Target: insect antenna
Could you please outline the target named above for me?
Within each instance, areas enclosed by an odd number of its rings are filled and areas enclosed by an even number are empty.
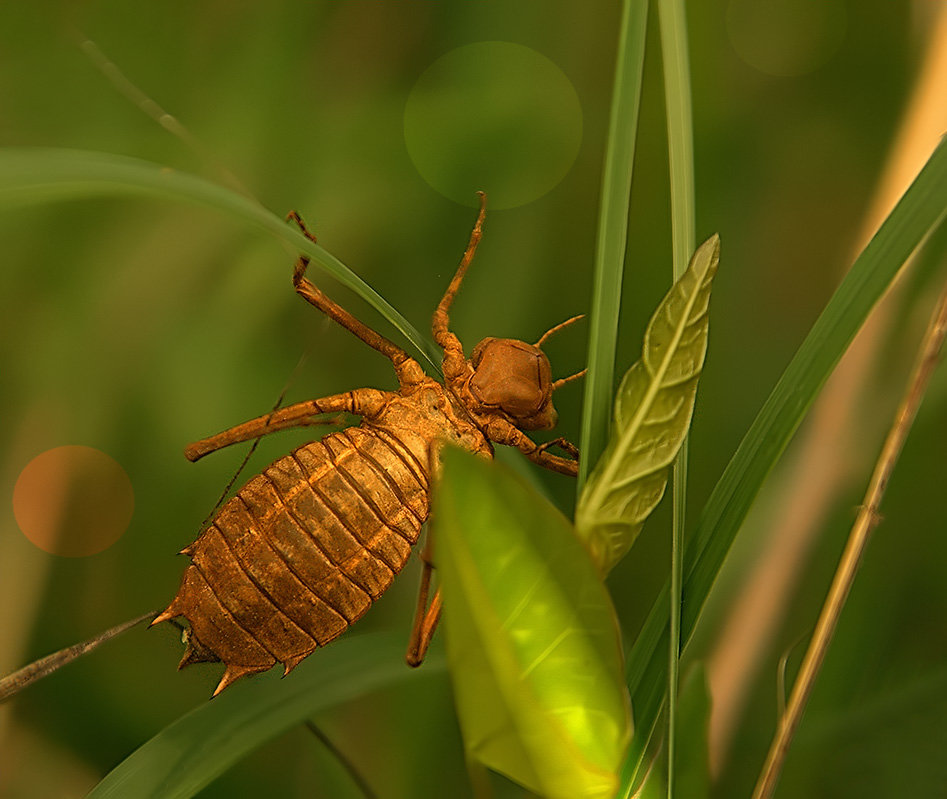
[[[569,383],[585,377],[587,373],[588,369],[584,369],[567,377],[555,380],[552,384],[552,390],[554,391]]]
[[[547,330],[534,345],[535,347],[540,348],[545,341],[555,333],[563,329],[584,318],[586,314],[579,314],[564,321]]]
[[[540,348],[544,342],[554,334],[584,318],[586,314],[579,314],[564,321],[554,326],[544,333],[534,345],[535,347]],[[553,391],[569,383],[584,377],[587,373],[587,368],[567,377],[558,379],[553,382],[552,387]]]

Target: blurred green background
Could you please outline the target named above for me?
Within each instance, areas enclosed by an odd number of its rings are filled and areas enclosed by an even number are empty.
[[[549,326],[587,309],[619,4],[527,0],[447,3],[348,0],[341,2],[155,4],[48,2],[0,5],[0,145],[80,148],[135,156],[222,181],[222,165],[277,215],[297,208],[327,247],[424,331],[467,241],[475,211],[441,195],[416,169],[405,140],[405,107],[422,74],[442,56],[467,45],[499,41],[528,47],[557,66],[574,89],[579,105],[552,126],[567,163],[578,125],[574,162],[558,183],[524,204],[488,213],[483,244],[451,318],[467,349],[486,334],[535,340]],[[169,602],[186,561],[173,554],[190,542],[244,454],[236,448],[192,466],[181,456],[184,444],[268,411],[287,384],[287,403],[362,386],[394,387],[389,363],[299,301],[289,285],[293,255],[275,240],[215,211],[152,199],[102,198],[4,208],[0,214],[0,496],[0,663],[2,672]],[[693,520],[750,422],[854,255],[864,214],[914,80],[928,27],[925,3],[780,0],[763,16],[744,1],[689,3],[699,241],[719,231],[723,254],[712,303],[711,343],[693,426],[689,501]],[[884,503],[885,521],[875,536],[789,762],[779,797],[942,796],[947,784],[947,608],[943,462],[947,444],[947,378],[938,376]],[[0,710],[0,797],[80,796],[140,743],[209,696],[220,667],[174,671],[181,649],[173,628],[134,631],[34,687]],[[758,675],[715,791],[721,797],[748,795],[773,730],[778,659],[788,652],[791,675],[809,634],[922,329],[944,251],[942,236],[907,285],[903,307],[859,402],[850,487],[839,495]],[[441,672],[340,707],[317,720],[384,797],[469,796],[448,678]],[[43,450],[71,443],[99,448],[125,467],[135,491],[135,513],[126,535],[100,554],[77,559],[47,555],[20,535],[10,501],[19,471]],[[660,60],[652,17],[631,209],[618,371],[637,359],[644,325],[670,283],[670,224]],[[302,728],[269,743],[203,792],[200,796],[357,796],[339,767]],[[454,182],[499,192],[541,180],[509,153],[526,153],[556,101],[529,106],[532,125],[507,127],[484,154],[477,127],[510,110],[489,105],[444,120],[445,135],[456,137]],[[668,515],[664,505],[609,581],[625,631],[631,641],[667,573]],[[770,524],[763,505],[747,526],[689,657],[711,652],[728,603]],[[86,37],[201,143],[198,153],[135,107],[81,50]],[[418,570],[413,562],[359,628],[409,630]],[[548,348],[557,377],[582,368],[586,343],[579,325],[553,339]],[[316,272],[315,280],[344,306],[388,336],[396,336],[364,302]],[[557,395],[561,436],[578,439],[581,387],[570,386]],[[305,432],[279,434],[260,444],[248,475],[307,438]],[[534,475],[565,512],[572,512],[573,486],[566,477]],[[484,72],[515,100],[523,80],[501,84],[503,63],[486,62]],[[470,174],[465,145],[483,161],[484,183]],[[522,796],[517,788],[497,783],[499,796]]]

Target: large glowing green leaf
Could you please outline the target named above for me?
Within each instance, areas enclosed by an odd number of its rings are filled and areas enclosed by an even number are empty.
[[[715,235],[697,249],[686,272],[674,285],[658,307],[646,330],[642,358],[626,372],[615,399],[615,419],[608,445],[582,490],[576,515],[576,529],[604,573],[611,569],[632,546],[645,520],[663,496],[670,466],[687,434],[707,346],[710,287],[719,261],[719,238]]]
[[[460,722],[469,755],[542,796],[554,799],[611,798],[617,788],[616,773],[631,733],[630,709],[624,684],[618,627],[610,599],[591,560],[565,517],[507,468],[480,460],[457,449],[444,452],[444,473],[435,496],[435,555],[443,589],[447,650]]]

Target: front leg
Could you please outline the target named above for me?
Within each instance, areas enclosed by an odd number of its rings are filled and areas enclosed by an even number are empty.
[[[401,386],[413,386],[423,381],[425,376],[421,366],[398,346],[369,327],[328,297],[305,276],[310,261],[306,255],[300,255],[295,264],[293,275],[293,284],[297,293],[312,305],[389,359],[392,363]],[[316,237],[309,232],[300,216],[293,210],[286,219],[296,223],[303,234],[313,243],[317,243]]]
[[[572,459],[579,460],[579,451],[576,446],[563,437],[560,437],[553,440],[538,445],[538,450],[544,451],[554,447],[558,447],[566,452]]]
[[[487,437],[493,442],[515,447],[536,464],[556,472],[573,477],[578,474],[578,450],[564,439],[557,439],[542,445],[538,445],[506,419],[496,418],[488,423],[485,430]],[[554,445],[560,446],[570,454],[571,458],[566,458],[552,454],[547,450]]]

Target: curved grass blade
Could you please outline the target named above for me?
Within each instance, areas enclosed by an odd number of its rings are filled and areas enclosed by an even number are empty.
[[[424,359],[439,373],[439,350],[416,330],[402,315],[373,289],[333,255],[301,234],[297,229],[250,198],[203,178],[139,159],[98,152],[50,148],[0,148],[0,204],[29,204],[106,195],[125,194],[162,197],[211,207],[237,217],[282,239],[311,258],[311,262],[358,294],[406,337]]]
[[[707,347],[709,293],[719,260],[719,237],[713,236],[696,250],[684,275],[677,281],[656,310],[646,331],[642,358],[626,372],[616,396],[613,429],[608,446],[583,489],[576,512],[576,529],[603,573],[609,571],[632,546],[646,519],[664,494],[669,468],[686,436],[690,423],[699,379]]]
[[[565,517],[506,468],[451,448],[444,452],[444,474],[435,495],[435,552],[443,589],[447,652],[467,755],[549,799],[611,798],[617,786],[617,770],[631,733],[630,709],[625,692],[617,621],[607,591]]]
[[[904,195],[850,269],[769,396],[716,485],[698,521],[694,536],[685,552],[684,604],[682,619],[682,647],[686,647],[711,588],[733,540],[767,475],[775,465],[816,395],[867,316],[909,256],[947,215],[947,140],[942,140]],[[627,677],[640,729],[654,729],[663,702],[668,650],[668,591],[667,584],[657,599],[628,657]],[[622,796],[627,796],[640,777],[648,736],[635,736],[622,769]]]
[[[356,636],[339,641],[303,663],[293,672],[292,679],[281,680],[273,673],[244,681],[177,720],[125,759],[96,786],[86,799],[184,799],[195,794],[254,749],[322,709],[356,698],[370,691],[443,668],[442,658],[430,657],[421,673],[407,668],[403,663],[404,636],[389,633]]]

